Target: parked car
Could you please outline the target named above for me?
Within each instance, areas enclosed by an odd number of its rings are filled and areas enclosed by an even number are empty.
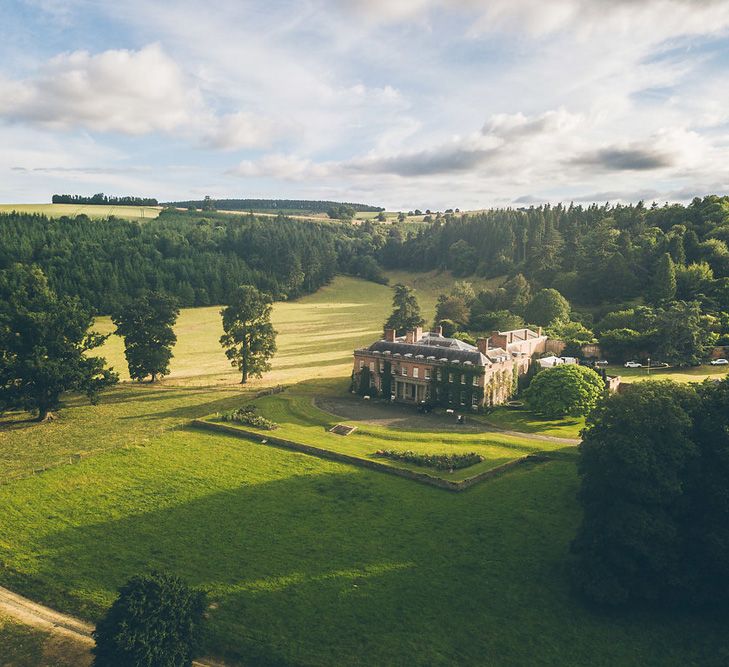
[[[633,361],[626,361],[624,365],[625,368],[641,368],[642,366],[643,365],[639,362]]]
[[[606,366],[607,366],[609,362],[606,360],[597,360],[593,362],[593,365],[597,367]]]
[[[710,362],[711,365],[716,365],[714,366],[723,365],[729,365],[729,361],[725,358],[719,358],[715,359],[712,359]]]

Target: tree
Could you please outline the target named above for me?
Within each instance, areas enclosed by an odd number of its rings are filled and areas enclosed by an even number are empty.
[[[602,353],[611,360],[620,362],[645,356],[649,351],[648,347],[651,343],[650,336],[629,328],[621,328],[604,331],[600,336],[599,342]]]
[[[650,294],[651,301],[656,304],[660,304],[668,302],[675,298],[677,285],[676,278],[676,271],[674,263],[669,253],[665,253],[659,260],[653,279]]]
[[[201,210],[206,211],[215,211],[216,209],[215,201],[207,194],[204,198],[202,205]]]
[[[691,440],[691,414],[697,402],[696,391],[688,386],[662,381],[635,383],[624,393],[613,395],[591,414],[580,448],[579,471],[581,478],[579,497],[583,510],[583,519],[572,546],[578,560],[575,575],[576,586],[588,599],[599,604],[612,605],[669,600],[681,586],[683,542],[681,527],[687,502],[685,481],[688,469],[697,461],[698,450]]]
[[[384,328],[395,329],[397,335],[401,335],[407,331],[411,330],[424,324],[424,320],[421,315],[420,308],[415,295],[415,290],[403,284],[396,284],[394,287],[394,294],[392,303],[393,307],[393,311],[385,323]]]
[[[680,301],[672,304],[668,308],[658,311],[657,315],[654,350],[658,357],[667,362],[680,365],[697,365],[704,359],[708,357],[719,336],[713,332],[714,318],[702,314],[700,302],[684,302]]]
[[[562,321],[569,320],[570,306],[569,302],[556,290],[551,288],[539,290],[527,306],[525,312],[525,319],[531,323],[543,326],[549,326],[557,322]]]
[[[448,252],[448,268],[457,276],[462,276],[471,275],[475,270],[478,260],[478,254],[475,248],[464,239],[460,239],[450,246]]]
[[[152,383],[160,376],[168,375],[169,371],[169,363],[172,356],[172,347],[177,339],[173,328],[179,314],[179,308],[175,298],[160,292],[148,291],[138,298],[130,301],[111,317],[116,327],[115,333],[124,338],[125,352],[131,378],[140,381],[150,375]]]
[[[270,321],[272,302],[269,296],[250,285],[242,285],[235,290],[229,304],[221,311],[224,333],[219,340],[232,364],[241,370],[241,384],[245,384],[249,377],[261,377],[263,373],[271,368],[269,360],[276,352],[276,333]]]
[[[529,409],[551,419],[569,416],[579,416],[588,414],[598,403],[605,391],[605,385],[602,379],[596,372],[589,368],[572,364],[566,364],[539,371],[523,394]]]
[[[119,591],[118,597],[94,631],[94,667],[184,667],[192,665],[192,660],[200,654],[206,599],[205,593],[188,587],[180,578],[153,571],[150,575],[133,577]]]
[[[468,306],[461,297],[453,296],[439,295],[436,305],[436,313],[435,318],[436,322],[443,320],[451,320],[461,327],[468,323],[470,316],[470,310]]]
[[[502,287],[505,290],[507,302],[506,304],[512,312],[523,314],[526,307],[530,301],[532,296],[531,291],[531,287],[527,279],[520,272],[511,279],[504,283]]]
[[[93,322],[93,314],[81,305],[77,298],[59,298],[49,287],[45,276],[39,268],[16,264],[0,273],[0,407],[15,407],[37,412],[39,421],[45,420],[51,411],[59,407],[62,394],[71,391],[85,392],[92,402],[96,401],[100,390],[118,381],[118,376],[105,366],[106,359],[86,354],[104,343],[107,337],[89,330]]]

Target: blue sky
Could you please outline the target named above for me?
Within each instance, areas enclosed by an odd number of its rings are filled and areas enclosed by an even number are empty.
[[[697,195],[729,191],[729,3],[723,0],[389,0],[209,1],[189,0],[4,0],[0,7],[4,38],[0,49],[0,202],[47,202],[53,192],[153,195],[163,200],[212,197],[277,197],[361,201],[398,209],[459,207],[463,209],[562,201],[685,201]]]

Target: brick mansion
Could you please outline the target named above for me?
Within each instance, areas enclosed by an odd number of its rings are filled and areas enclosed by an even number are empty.
[[[504,403],[516,393],[518,377],[528,371],[534,355],[546,352],[547,338],[540,329],[536,332],[526,328],[503,332],[493,332],[489,338],[479,338],[475,346],[457,339],[444,337],[439,326],[432,331],[424,332],[420,327],[407,332],[405,336],[397,337],[394,329],[385,329],[383,338],[366,347],[354,350],[354,389],[363,394],[374,394],[401,402],[417,404],[422,402],[478,409]]]

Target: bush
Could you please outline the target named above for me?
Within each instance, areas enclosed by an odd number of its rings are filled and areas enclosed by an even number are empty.
[[[550,418],[586,415],[594,408],[605,391],[605,384],[601,377],[593,370],[583,366],[565,364],[538,372],[523,395],[529,409]]]
[[[248,405],[219,415],[221,421],[230,422],[234,422],[265,430],[274,430],[278,428],[278,424],[256,413],[256,407],[252,405]]]
[[[404,451],[390,450],[378,450],[375,454],[376,456],[405,462],[426,467],[431,467],[440,470],[454,470],[469,467],[483,461],[483,457],[477,453],[457,454],[437,454],[437,455],[417,453],[409,450]]]
[[[98,624],[93,634],[96,644],[94,650],[94,667],[147,667],[151,665],[162,667],[186,667],[192,665],[192,659],[200,653],[201,635],[206,603],[206,593],[189,588],[180,578],[157,572],[148,575],[132,577],[120,590],[118,597],[105,616]]]

